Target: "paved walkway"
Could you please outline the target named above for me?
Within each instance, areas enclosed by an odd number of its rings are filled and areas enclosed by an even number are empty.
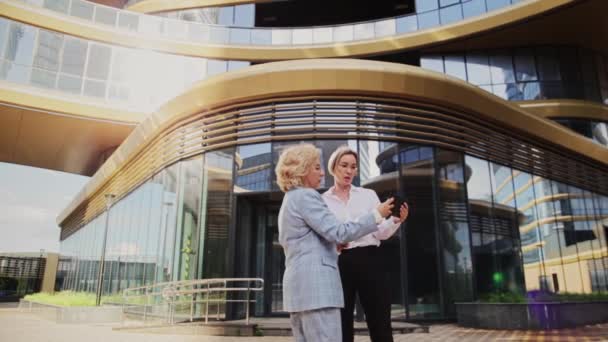
[[[0,341],[15,342],[37,341],[46,342],[155,342],[191,341],[246,342],[285,342],[292,341],[292,337],[225,337],[173,335],[146,334],[112,330],[112,325],[86,325],[60,324],[40,318],[30,313],[22,312],[17,309],[0,308]],[[431,326],[430,333],[416,333],[400,335],[395,335],[395,342],[408,341],[440,341],[445,342],[456,341],[460,342],[477,341],[603,341],[608,341],[608,324],[599,325],[586,327],[574,330],[570,329],[557,331],[537,332],[522,332],[475,330],[462,328],[449,324]],[[370,341],[367,336],[356,336],[355,342]]]

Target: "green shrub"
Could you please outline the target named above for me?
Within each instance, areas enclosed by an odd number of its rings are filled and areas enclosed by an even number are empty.
[[[509,292],[503,292],[489,293],[480,295],[480,302],[489,303],[522,303],[545,302],[561,302],[584,301],[608,301],[608,292],[602,292],[585,294],[581,293],[553,293],[541,291],[531,291],[525,296],[517,293]]]
[[[490,293],[484,294],[480,296],[480,301],[488,303],[526,303],[526,298],[522,295],[517,293],[509,292],[498,292],[496,293]]]

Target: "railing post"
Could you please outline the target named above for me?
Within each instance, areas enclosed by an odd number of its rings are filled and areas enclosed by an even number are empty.
[[[145,299],[144,310],[144,322],[148,321],[147,320],[147,310],[149,302],[149,300],[148,287],[144,288]]]
[[[193,319],[194,311],[193,311],[195,299],[196,297],[196,293],[193,291],[191,295],[190,312],[190,322],[193,322]]]
[[[206,324],[208,323],[209,307],[209,300],[210,288],[210,284],[208,281],[207,285],[206,302],[205,322]]]
[[[246,304],[246,325],[249,325],[249,320],[250,302],[250,281],[247,281],[247,285]]]

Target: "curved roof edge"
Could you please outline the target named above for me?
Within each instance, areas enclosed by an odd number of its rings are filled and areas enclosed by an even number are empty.
[[[219,75],[197,83],[189,90],[163,105],[158,111],[148,116],[131,134],[57,218],[57,223],[61,224],[82,201],[96,193],[115,174],[146,148],[147,143],[167,130],[174,124],[196,114],[227,105],[241,102],[268,99],[284,96],[335,94],[362,95],[379,95],[415,99],[436,105],[473,112],[487,120],[539,139],[555,146],[582,154],[598,163],[607,165],[608,150],[558,124],[525,112],[516,104],[511,103],[458,79],[416,67],[383,62],[349,59],[320,59],[278,62],[263,64]]]
[[[363,41],[313,45],[273,46],[200,44],[184,41],[176,41],[103,26],[22,3],[15,0],[1,0],[0,5],[0,16],[35,26],[91,40],[129,47],[150,49],[156,51],[188,56],[253,61],[265,61],[341,57],[357,57],[410,49],[442,43],[494,29],[536,16],[576,2],[581,0],[529,0],[472,18],[451,24],[405,34]]]
[[[56,113],[81,119],[85,119],[107,121],[126,124],[139,124],[145,117],[146,113],[127,111],[107,106],[100,104],[86,103],[76,96],[52,96],[55,94],[46,94],[38,88],[27,87],[3,81],[0,81],[0,103],[41,111]]]
[[[529,101],[515,102],[524,110],[535,115],[546,118],[575,118],[599,120],[608,122],[608,106],[602,105],[597,103],[579,100],[556,99],[557,100]]]
[[[198,8],[221,7],[239,5],[245,4],[270,2],[274,0],[143,0],[125,8],[128,10],[141,13],[155,13]]]

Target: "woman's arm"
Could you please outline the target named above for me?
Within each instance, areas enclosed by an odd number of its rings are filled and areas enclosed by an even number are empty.
[[[303,189],[296,201],[293,205],[297,206],[297,210],[306,223],[317,233],[327,240],[336,243],[344,243],[358,239],[358,238],[378,230],[378,224],[383,219],[375,207],[370,208],[369,213],[362,216],[355,222],[347,222],[341,223],[329,209],[319,193],[315,190],[311,189]]]
[[[378,226],[378,231],[372,233],[374,237],[380,240],[385,240],[391,237],[400,227],[402,222],[400,221],[395,222],[394,218],[392,217],[383,220]],[[370,207],[374,207],[381,202],[376,192],[370,189],[369,188],[367,192],[371,198],[370,199],[370,203],[371,203]]]

